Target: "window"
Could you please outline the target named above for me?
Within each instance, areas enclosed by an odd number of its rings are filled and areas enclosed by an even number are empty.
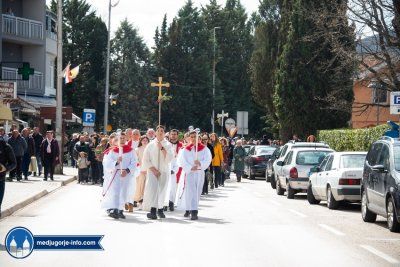
[[[319,167],[320,165],[320,170],[323,171],[324,170],[328,160],[330,157],[328,156],[326,156],[320,164]]]
[[[327,154],[332,153],[329,151],[319,151],[313,150],[315,151],[301,151],[297,154],[296,163],[298,165],[312,165],[316,166],[320,164],[323,161]]]
[[[334,157],[335,156],[331,155],[328,160],[325,168],[325,171],[329,171],[332,170],[332,166],[334,158]]]
[[[278,157],[283,157],[285,155],[288,148],[288,147],[286,144],[281,151],[280,156]]]
[[[387,101],[387,93],[388,91],[384,88],[374,88],[373,91],[373,103],[375,104],[382,103],[386,103]]]
[[[379,156],[379,158],[376,164],[377,165],[383,165],[386,170],[389,170],[390,168],[390,156],[389,149],[387,145],[383,145],[381,152]]]
[[[293,154],[293,151],[289,152],[284,161],[284,165],[287,165],[291,163]]]
[[[359,155],[353,154],[355,155],[342,155],[341,160],[341,168],[363,168],[366,156],[367,155]]]
[[[382,143],[375,143],[370,150],[367,155],[367,159],[366,160],[370,166],[372,166],[376,165],[377,159],[380,151],[382,147]]]

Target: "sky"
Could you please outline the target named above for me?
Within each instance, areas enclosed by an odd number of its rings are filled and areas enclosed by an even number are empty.
[[[161,25],[164,14],[167,14],[169,24],[177,14],[178,10],[185,4],[186,0],[119,0],[118,6],[112,8],[111,23],[111,31],[114,32],[118,27],[121,21],[127,18],[129,22],[133,24],[138,29],[140,34],[148,45],[150,47],[154,45],[153,39],[156,27]],[[103,20],[108,24],[108,0],[86,0]],[[259,0],[241,0],[242,5],[244,6],[249,14],[258,9]],[[193,0],[193,3],[198,7],[205,6],[210,0]],[[224,7],[226,0],[218,0],[216,1]],[[113,4],[118,2],[118,0],[112,0]],[[48,4],[51,0],[46,0]]]

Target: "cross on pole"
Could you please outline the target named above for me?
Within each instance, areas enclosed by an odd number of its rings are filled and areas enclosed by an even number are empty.
[[[169,88],[170,86],[170,84],[168,83],[164,83],[163,85],[163,78],[161,77],[158,78],[158,83],[153,82],[152,84],[151,82],[151,87],[158,87],[159,91],[158,94],[159,112],[159,116],[158,125],[162,124],[161,123],[161,113],[162,95],[162,88],[164,87]]]
[[[222,110],[222,113],[218,114],[217,113],[217,118],[221,118],[221,138],[223,134],[224,118],[229,116],[229,113],[224,113],[224,110]]]

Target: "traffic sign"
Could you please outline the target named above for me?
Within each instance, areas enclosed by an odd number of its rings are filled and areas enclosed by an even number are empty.
[[[395,115],[396,115],[400,114],[400,92],[391,92],[390,97],[390,114]]]
[[[94,109],[84,109],[83,113],[83,117],[82,119],[83,123],[82,124],[83,126],[94,127],[95,123],[96,114],[96,110]]]
[[[237,125],[238,129],[237,134],[242,135],[248,135],[248,112],[246,111],[237,111]]]

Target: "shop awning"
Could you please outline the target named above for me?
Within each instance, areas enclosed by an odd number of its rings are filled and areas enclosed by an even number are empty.
[[[0,104],[0,120],[5,121],[12,121],[13,119],[13,117],[12,112],[10,108],[6,106],[1,103]]]

